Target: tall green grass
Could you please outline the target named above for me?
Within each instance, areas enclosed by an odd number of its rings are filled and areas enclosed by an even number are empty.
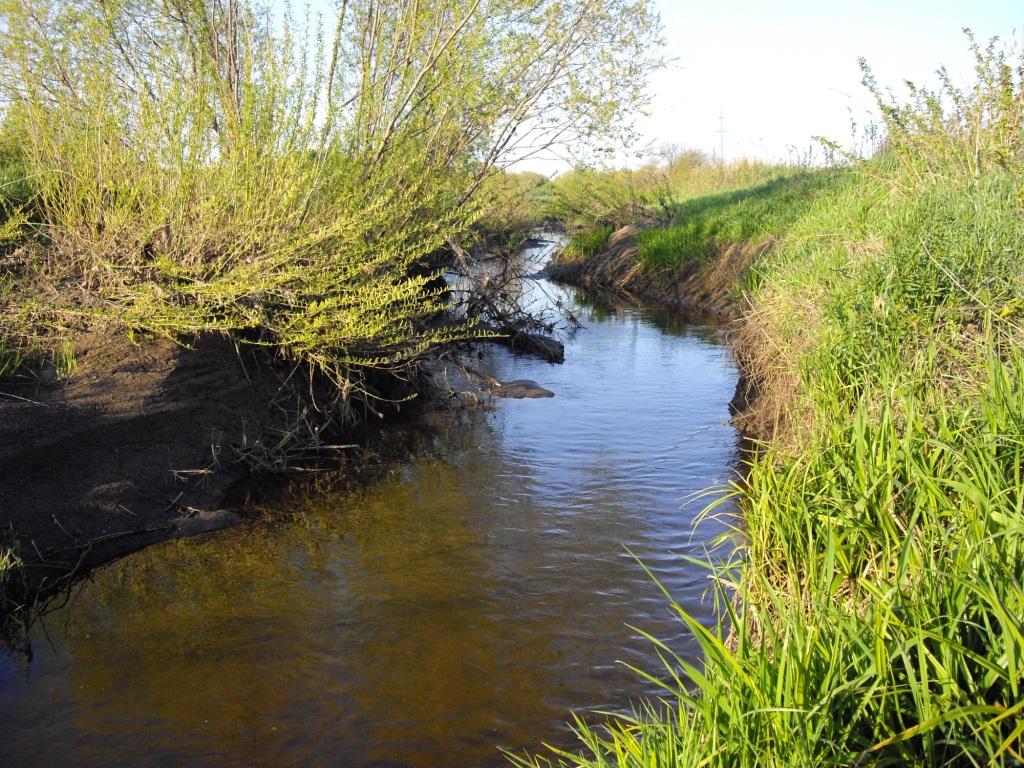
[[[796,460],[769,450],[756,459],[743,492],[747,541],[740,585],[718,582],[725,605],[737,589],[743,605],[723,616],[718,626],[706,629],[674,602],[670,604],[699,641],[703,663],[692,664],[659,643],[667,667],[649,673],[666,688],[666,703],[600,729],[579,724],[586,749],[582,755],[563,754],[551,763],[582,766],[632,766],[1013,765],[1024,757],[1024,481],[1024,356],[1008,348],[1006,361],[994,353],[982,367],[982,397],[968,410],[945,406],[923,413],[913,392],[894,390],[876,417],[863,408],[852,421],[837,420]]]
[[[673,601],[672,607],[700,644],[703,658],[693,664],[659,644],[666,667],[644,673],[664,685],[665,700],[599,726],[579,721],[580,751],[518,761],[521,765],[624,766],[979,766],[1024,764],[1024,286],[1019,258],[1024,242],[1023,174],[1024,58],[1011,60],[994,46],[975,46],[979,81],[968,91],[954,90],[946,77],[937,93],[915,87],[908,102],[898,104],[866,78],[884,108],[888,133],[885,153],[829,180],[784,226],[775,247],[744,281],[749,304],[739,343],[764,400],[780,402],[787,418],[776,441],[752,458],[744,481],[734,489],[743,543],[733,567],[712,574],[724,610],[716,627],[703,627]]]
[[[648,267],[674,267],[683,263],[704,262],[726,244],[759,241],[785,231],[810,209],[817,195],[835,185],[839,171],[801,171],[778,176],[764,183],[731,191],[706,194],[680,202],[673,212],[671,225],[646,229],[637,238],[641,262]]]
[[[545,187],[541,202],[546,216],[561,222],[572,230],[588,232],[607,227],[614,228],[628,224],[664,225],[678,222],[693,213],[687,202],[694,198],[745,189],[800,173],[800,168],[742,160],[723,165],[711,161],[699,152],[670,152],[666,157],[633,170],[600,170],[580,168],[558,176]]]
[[[20,369],[23,362],[23,356],[19,347],[9,333],[0,333],[0,381],[7,379]],[[0,273],[0,308],[5,308],[9,301],[8,296],[12,289],[11,284],[13,282],[10,276]]]
[[[570,239],[565,248],[565,253],[571,258],[587,259],[597,255],[606,248],[613,231],[612,226],[606,225],[574,234]]]
[[[10,378],[21,372],[29,354],[27,339],[31,332],[20,303],[23,278],[5,263],[6,256],[23,244],[28,235],[28,222],[33,190],[26,177],[23,153],[16,138],[12,134],[10,121],[1,121],[0,126],[0,381]]]

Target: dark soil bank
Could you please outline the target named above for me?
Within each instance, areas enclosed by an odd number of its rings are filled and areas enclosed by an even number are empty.
[[[189,349],[161,339],[137,346],[115,333],[96,331],[76,341],[77,370],[62,383],[45,376],[31,383],[0,385],[0,534],[17,548],[30,581],[87,568],[163,539],[217,529],[238,519],[222,509],[229,487],[246,473],[236,461],[238,446],[250,445],[285,427],[288,413],[276,401],[281,391],[282,373],[239,354],[229,340],[203,336]]]
[[[238,350],[228,339],[207,334],[186,347],[161,339],[133,345],[121,331],[92,331],[75,342],[77,369],[62,383],[46,373],[28,383],[0,383],[0,548],[13,546],[22,562],[31,597],[37,587],[62,583],[98,565],[165,539],[207,533],[238,522],[250,495],[276,494],[283,486],[266,471],[255,477],[250,468],[273,469],[271,462],[282,457],[279,444],[301,424],[308,430],[320,425],[337,432],[326,415],[314,412],[334,394],[325,381],[312,388],[303,373],[270,361],[258,348]],[[548,397],[553,394],[532,382],[491,380],[482,387],[458,372],[463,369],[437,361],[415,382],[397,382],[423,396],[401,408],[402,415],[416,412],[426,403],[476,403],[484,397]],[[299,462],[326,460],[349,478],[373,476],[377,460],[401,454],[400,445],[391,445],[373,420],[345,427],[346,442],[358,441],[357,466],[333,445],[288,456]],[[550,359],[563,354],[560,342],[524,334],[533,344],[529,352]],[[409,392],[394,390],[394,402],[404,401]],[[397,416],[400,405],[388,407],[388,416]],[[375,384],[395,388],[396,383],[383,379]]]

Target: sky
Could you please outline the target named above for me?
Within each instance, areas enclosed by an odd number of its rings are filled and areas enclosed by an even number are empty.
[[[997,35],[1007,43],[1024,41],[1024,2],[1005,0],[858,0],[854,2],[790,0],[697,2],[693,0],[655,0],[664,28],[667,56],[674,59],[668,68],[652,77],[650,115],[638,121],[645,145],[654,147],[672,144],[718,154],[723,146],[726,161],[742,157],[776,160],[803,159],[817,135],[851,145],[850,115],[862,125],[873,116],[871,97],[860,84],[859,56],[867,59],[880,84],[898,88],[906,78],[921,84],[935,84],[934,70],[945,64],[957,82],[971,82],[971,59],[962,29],[969,26],[981,41]],[[619,159],[632,165],[640,162],[635,151]],[[535,169],[552,173],[559,164],[549,163]]]

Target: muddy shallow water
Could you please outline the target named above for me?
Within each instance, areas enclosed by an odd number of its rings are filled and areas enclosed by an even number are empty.
[[[706,573],[678,555],[701,556],[725,524],[708,520],[694,530],[694,519],[708,500],[691,495],[730,478],[735,464],[739,437],[726,421],[737,375],[719,330],[655,310],[584,303],[569,292],[544,284],[553,299],[566,301],[586,327],[568,338],[563,367],[493,349],[478,364],[500,379],[531,379],[557,394],[551,399],[498,401],[495,410],[436,414],[410,437],[411,456],[380,481],[359,491],[307,493],[285,503],[273,522],[238,528],[213,537],[158,545],[103,569],[35,633],[35,659],[27,668],[13,657],[0,661],[0,765],[239,765],[450,766],[503,765],[498,748],[538,751],[542,743],[573,744],[564,724],[571,713],[624,708],[651,688],[620,662],[651,668],[657,661],[650,644],[628,625],[641,628],[685,651],[693,644],[668,612],[665,600],[624,547],[642,559],[689,610],[710,621]]]

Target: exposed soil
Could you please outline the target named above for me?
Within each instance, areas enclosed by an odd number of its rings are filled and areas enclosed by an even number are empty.
[[[0,547],[12,546],[25,566],[21,571],[29,597],[66,584],[97,566],[162,540],[210,532],[239,522],[255,502],[288,491],[290,474],[251,471],[253,464],[281,455],[274,446],[302,420],[310,430],[329,421],[314,413],[318,400],[331,394],[327,386],[311,392],[308,378],[271,360],[260,348],[238,348],[224,336],[206,335],[185,347],[163,339],[149,339],[140,345],[131,343],[120,328],[94,330],[75,339],[76,370],[61,382],[51,369],[29,382],[0,384]],[[495,396],[550,396],[541,389],[503,392],[504,382],[477,381],[454,354],[425,364],[415,382],[376,381],[377,389],[400,386],[406,390],[390,392],[395,403],[387,408],[389,420],[423,409],[478,405]],[[345,452],[329,444],[304,456],[290,456],[302,463],[316,462],[320,475],[337,486],[340,477],[367,479],[400,448],[402,441],[389,440],[376,418],[345,428]],[[409,403],[409,386],[422,396]],[[257,462],[241,462],[243,452]]]
[[[96,330],[76,340],[77,369],[63,382],[56,381],[51,371],[26,384],[0,384],[0,536],[16,547],[31,583],[92,566],[163,539],[212,530],[237,521],[237,516],[224,510],[232,484],[244,477],[247,470],[236,461],[236,447],[267,439],[289,423],[286,409],[279,406],[283,373],[248,353],[239,354],[229,340],[211,335],[197,339],[190,349],[165,340],[149,340],[139,347],[113,331]]]

